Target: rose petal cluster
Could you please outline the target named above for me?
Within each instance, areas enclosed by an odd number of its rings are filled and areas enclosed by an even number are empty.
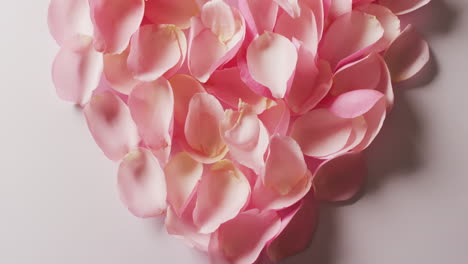
[[[429,47],[410,24],[403,28],[398,17],[426,5],[430,0],[51,0],[48,18],[50,33],[61,47],[52,66],[53,81],[59,98],[81,106],[89,129],[98,146],[110,160],[119,162],[117,179],[121,200],[131,213],[139,217],[165,216],[167,232],[208,253],[213,263],[247,264],[266,259],[277,261],[301,251],[308,245],[316,226],[319,201],[344,201],[352,198],[364,183],[366,174],[362,153],[376,137],[394,101],[392,83],[407,80],[419,72],[429,59]]]

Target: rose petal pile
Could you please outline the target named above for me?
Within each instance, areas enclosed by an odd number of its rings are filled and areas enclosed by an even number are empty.
[[[305,249],[313,234],[318,212],[317,201],[343,201],[355,196],[365,180],[366,171],[361,153],[375,138],[393,104],[392,82],[403,81],[415,75],[429,60],[429,46],[410,25],[402,29],[397,15],[408,13],[426,4],[426,0],[51,0],[48,19],[50,31],[61,48],[53,64],[53,79],[59,98],[81,105],[89,128],[97,144],[109,159],[120,162],[117,179],[122,201],[135,216],[152,217],[164,215],[168,233],[184,239],[189,245],[208,253],[213,263],[253,263],[258,259],[280,260]]]

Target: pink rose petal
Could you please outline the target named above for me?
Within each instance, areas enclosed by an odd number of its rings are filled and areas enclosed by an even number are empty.
[[[124,158],[119,167],[118,174],[118,184],[121,198],[123,202],[134,215],[142,218],[157,216],[163,214],[166,209],[166,186],[164,173],[156,159],[150,151],[146,149],[141,148],[130,153]]]
[[[388,7],[394,13],[397,15],[400,15],[408,13],[413,11],[429,3],[431,1],[429,0],[403,0],[405,1],[397,0],[379,0],[379,4]]]
[[[188,75],[182,74],[177,74],[172,77],[169,81],[172,87],[174,95],[174,118],[176,122],[183,127],[187,116],[189,105],[191,98],[197,93],[201,93],[206,92],[204,88],[197,80],[192,77]]]
[[[87,102],[91,96],[93,90],[97,88],[102,74],[103,64],[102,54],[95,51],[92,45],[92,38],[84,35],[78,35],[66,41],[55,58],[52,68],[52,77],[58,96],[64,100],[79,104],[83,104]]]
[[[272,0],[274,1],[292,17],[295,18],[299,16],[301,12],[301,8],[299,4],[299,0]]]
[[[425,66],[429,60],[430,54],[429,47],[426,41],[422,39],[411,24],[392,42],[384,57],[389,69],[394,82],[404,81],[410,78],[420,71]]]
[[[131,36],[139,27],[143,18],[144,12],[144,0],[89,0],[91,15],[94,26],[94,33],[95,39],[94,44],[96,51],[115,54],[123,52],[127,47]]]
[[[190,22],[191,18],[199,13],[199,8],[195,0],[150,0],[145,2],[145,15],[152,23],[157,24],[173,24],[182,29],[186,29],[190,27]]]
[[[354,118],[362,115],[368,112],[384,95],[378,91],[369,89],[359,89],[361,90],[356,90],[345,93],[333,98],[331,103],[328,108],[329,111],[340,117],[345,118]]]
[[[290,112],[283,100],[278,100],[272,106],[267,109],[261,114],[258,116],[263,123],[267,129],[270,135],[278,134],[281,135],[286,135],[290,122]]]
[[[121,93],[128,95],[139,82],[139,81],[134,78],[132,73],[129,69],[127,65],[127,61],[129,53],[129,48],[120,54],[106,54],[104,57],[104,73],[107,81],[108,81],[112,88]]]
[[[97,144],[108,158],[114,161],[117,161],[121,159],[130,151],[137,148],[139,141],[138,132],[136,126],[131,117],[130,112],[126,104],[117,96],[111,92],[107,91],[97,95],[93,96],[89,103],[84,106],[84,114],[86,121],[91,133]]]
[[[278,6],[275,1],[269,0],[247,0],[243,1],[239,1],[239,9],[241,13],[244,17],[248,26],[251,31],[253,35],[261,34],[265,31],[273,31],[276,22],[278,11]]]
[[[194,224],[199,227],[200,233],[212,233],[222,224],[234,218],[247,203],[250,195],[250,185],[247,179],[241,171],[229,160],[222,160],[212,165],[203,176],[200,183],[195,208],[193,214]]]

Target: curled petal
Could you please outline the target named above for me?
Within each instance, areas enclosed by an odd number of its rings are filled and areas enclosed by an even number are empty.
[[[272,106],[267,109],[261,114],[258,116],[263,123],[267,129],[270,135],[278,134],[281,135],[286,135],[290,122],[290,112],[283,100],[277,100]]]
[[[266,164],[265,173],[263,181],[266,187],[268,187],[278,192],[279,194],[284,195],[290,192],[304,177],[307,171],[307,167],[300,147],[292,138],[284,136],[274,135],[270,141],[270,149]]]
[[[353,130],[353,124],[352,119],[343,118],[336,115],[326,109],[316,109],[298,118],[292,126],[291,137],[295,139],[300,146],[304,154],[313,157],[325,157],[341,150],[345,147]]]
[[[369,4],[367,5],[361,6],[357,9],[367,14],[375,16],[382,26],[384,30],[384,33],[382,37],[371,49],[375,52],[380,52],[388,48],[393,41],[397,38],[400,33],[400,21],[398,17],[387,8],[381,5],[377,4]]]
[[[140,82],[134,78],[132,72],[128,69],[127,62],[128,57],[129,53],[129,49],[127,49],[120,54],[108,54],[104,55],[104,73],[107,81],[108,81],[112,88],[121,93],[129,95],[132,89]]]
[[[164,173],[158,162],[150,151],[146,149],[141,148],[133,152],[130,152],[122,161],[119,167],[118,174],[118,184],[121,198],[123,202],[134,215],[142,218],[158,216],[165,212],[166,208],[166,186]]]
[[[143,81],[151,81],[156,79],[169,72],[175,72],[180,68],[185,58],[187,47],[185,35],[180,29],[172,25],[144,25],[132,36],[131,41],[130,53],[128,57],[128,66],[136,78]]]
[[[108,158],[115,161],[122,159],[127,153],[137,147],[139,142],[138,131],[131,117],[130,112],[127,106],[120,98],[109,91],[93,96],[89,103],[84,106],[84,114],[91,133],[97,144]]]
[[[203,176],[199,188],[195,208],[193,214],[193,218],[195,225],[199,227],[200,233],[212,233],[223,223],[234,218],[246,204],[250,195],[250,185],[247,179],[241,171],[237,169],[231,161],[223,160],[212,165],[208,171]]]
[[[250,210],[240,214],[235,218],[221,225],[217,232],[213,234],[210,242],[209,251],[211,258],[235,264],[247,264],[254,263],[269,240],[270,240],[279,232],[281,225],[280,219],[275,211],[266,211],[260,212],[257,210]]]
[[[375,16],[369,15],[359,11],[352,11],[336,19],[329,27],[327,31],[324,35],[319,50],[319,56],[323,59],[328,60],[333,68],[339,67],[343,62],[364,54],[368,48],[369,48],[380,39],[383,35],[384,30]]]
[[[144,0],[89,0],[91,16],[94,26],[94,33],[95,39],[94,44],[96,51],[115,54],[123,52],[126,48],[133,33],[136,32],[140,25],[144,14]]]
[[[277,23],[275,27],[275,32],[280,34],[290,39],[291,40],[296,39],[302,42],[305,48],[309,50],[314,54],[316,54],[319,40],[319,30],[317,26],[316,18],[314,14],[312,9],[304,5],[301,9],[301,13],[299,17],[293,18],[286,13],[282,13],[279,17]]]
[[[350,91],[362,89],[373,89],[385,94],[388,106],[392,107],[394,98],[390,74],[386,64],[382,57],[372,52],[369,56],[340,68],[335,74],[333,80],[333,86],[330,93],[334,96]],[[363,75],[359,73],[366,72],[367,74]]]
[[[212,74],[210,79],[206,82],[205,86],[209,93],[213,94],[221,101],[234,109],[238,109],[239,103],[240,100],[252,106],[256,113],[262,113],[269,105],[269,99],[253,92],[240,78],[240,70],[236,67],[216,71]]]
[[[298,0],[272,0],[274,1],[286,11],[290,16],[294,18],[298,17],[301,13],[301,8],[299,5],[299,4]]]
[[[67,40],[77,35],[92,35],[93,31],[93,27],[91,21],[88,0],[51,0],[48,9],[48,24],[50,32],[59,45],[63,45]]]
[[[133,119],[138,127],[139,133],[145,143],[157,156],[164,165],[167,160],[171,145],[171,137],[174,99],[172,89],[168,81],[162,78],[153,82],[147,83],[142,83],[134,88],[128,99],[128,103]]]
[[[388,7],[391,11],[397,15],[400,15],[408,13],[413,11],[429,3],[431,1],[429,0],[407,0],[403,1],[393,0],[380,0],[378,4]]]
[[[347,154],[330,160],[321,165],[316,174],[313,180],[313,186],[317,199],[325,201],[331,201],[335,202],[348,200],[355,196],[356,194],[361,188],[364,183],[367,173],[364,159],[361,154]]]
[[[240,112],[235,112],[231,110],[227,110],[225,113],[225,118],[221,124],[220,130],[224,140],[229,148],[231,157],[241,164],[254,170],[258,175],[262,172],[264,165],[264,155],[267,149],[269,142],[269,136],[265,127],[254,112],[250,109],[241,109]]]
[[[281,232],[267,247],[267,253],[270,259],[276,262],[300,252],[309,246],[311,240],[317,226],[319,209],[318,204],[314,197],[310,195],[301,202],[300,207],[297,212],[293,215],[291,219],[282,219],[282,227],[285,220],[286,227]]]
[[[152,23],[157,24],[173,24],[182,29],[186,29],[190,27],[190,19],[198,14],[199,8],[195,0],[151,0],[145,2],[145,15]]]
[[[214,96],[204,93],[198,93],[193,96],[189,104],[188,112],[184,129],[185,136],[189,149],[187,149],[194,159],[207,163],[212,163],[221,160],[228,150],[223,140],[219,131],[220,124],[224,117],[224,112],[222,107],[218,100]],[[193,151],[195,155],[192,155]]]
[[[404,81],[410,78],[420,71],[425,66],[429,60],[430,54],[429,47],[426,41],[422,39],[411,24],[394,40],[385,54],[384,57],[389,69],[394,82]]]
[[[194,191],[196,186],[202,175],[203,171],[203,165],[200,163],[194,160],[185,152],[180,152],[173,157],[166,166],[164,170],[166,177],[168,193],[167,199],[177,215],[181,215],[187,206],[190,197]]]
[[[54,61],[52,68],[52,78],[58,95],[61,99],[79,104],[83,104],[87,102],[91,96],[93,90],[97,88],[102,74],[103,64],[102,54],[95,51],[92,45],[92,38],[84,35],[78,35],[68,40],[61,48]]]
[[[328,93],[331,87],[333,74],[328,62],[321,60],[316,63],[314,54],[301,45],[298,51],[299,56],[296,68],[295,76],[290,90],[287,96],[287,103],[293,112],[300,114],[306,113],[315,107]]]
[[[204,88],[197,80],[192,77],[188,75],[182,74],[177,74],[172,77],[169,81],[172,87],[174,95],[174,118],[177,123],[183,127],[184,126],[191,98],[197,93],[201,93],[206,92]]]
[[[283,36],[275,33],[266,32],[252,40],[248,48],[246,56],[248,69],[251,75],[255,81],[268,88],[274,98],[283,98],[285,95],[288,88],[288,82],[292,77],[294,72],[298,57],[296,49],[293,43]]]
[[[247,24],[253,35],[261,34],[265,31],[273,31],[276,22],[278,11],[278,6],[275,1],[269,0],[248,0],[244,1],[239,1],[239,9],[245,19]]]

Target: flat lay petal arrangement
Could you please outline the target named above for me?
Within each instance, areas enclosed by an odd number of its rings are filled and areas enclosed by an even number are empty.
[[[379,133],[394,103],[393,84],[413,77],[428,63],[430,54],[428,45],[411,25],[401,25],[399,16],[413,11],[427,4],[431,0],[51,0],[48,16],[49,31],[60,47],[52,66],[52,79],[59,97],[80,107],[93,138],[106,157],[119,164],[116,181],[122,202],[137,217],[164,217],[167,232],[208,255],[211,263],[274,263],[304,250],[309,244],[317,224],[320,202],[342,202],[353,198],[365,183],[367,172],[363,152]]]

